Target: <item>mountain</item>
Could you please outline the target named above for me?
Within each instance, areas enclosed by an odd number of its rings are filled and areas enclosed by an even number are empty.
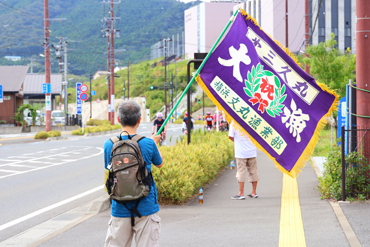
[[[109,0],[49,0],[49,18],[67,18],[67,21],[50,21],[50,39],[52,43],[57,45],[60,41],[56,38],[62,36],[68,38],[68,72],[73,74],[80,75],[99,70],[106,70],[107,44],[107,39],[102,37],[102,17],[108,17],[109,5],[102,3]],[[173,0],[122,0],[119,4],[115,4],[115,16],[121,18],[116,23],[115,28],[120,30],[120,38],[115,38],[115,48],[122,51],[116,53],[115,58],[120,61],[120,65],[124,66],[128,60],[132,63],[136,63],[150,59],[150,46],[157,42],[160,38],[171,36],[184,31],[184,10],[191,7],[193,3],[185,3]],[[42,45],[44,41],[43,22],[44,0],[0,0],[0,65],[29,64],[29,57],[36,59],[34,72],[44,72],[44,59],[38,55],[43,53]],[[14,63],[2,58],[6,56],[20,56],[26,59]],[[58,72],[59,66],[52,51],[52,72]]]

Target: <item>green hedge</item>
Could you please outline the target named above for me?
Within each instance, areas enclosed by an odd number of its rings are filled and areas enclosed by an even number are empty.
[[[94,126],[102,126],[111,125],[111,122],[108,120],[101,120],[95,119],[91,119],[85,123],[87,124],[85,125]]]
[[[72,135],[83,135],[87,133],[90,133],[101,132],[113,130],[122,128],[121,127],[120,123],[115,125],[107,125],[92,127],[88,127],[84,128],[84,132],[82,132],[82,128],[77,129],[72,131]]]
[[[365,200],[370,199],[370,176],[369,178],[370,165],[364,156],[357,152],[353,152],[345,155],[346,170],[345,174],[346,180],[345,179],[346,193],[346,200],[352,201],[357,200]],[[323,199],[330,199],[341,200],[342,196],[342,166],[341,149],[335,145],[329,150],[327,157],[327,161],[324,165],[324,169],[323,176],[319,178],[319,184],[318,188],[321,194]]]
[[[163,167],[159,169],[153,167],[152,172],[158,188],[158,199],[161,204],[182,204],[191,198],[200,188],[214,179],[216,175],[228,165],[233,158],[233,144],[225,133],[220,132],[214,133],[210,133],[198,130],[193,134],[191,144],[187,146],[187,140],[184,136],[177,142],[175,146],[165,146],[159,147],[164,157],[164,163]]]
[[[42,132],[38,132],[34,137],[34,139],[47,139],[49,137],[56,137],[61,136],[61,131],[48,131],[50,132],[40,131]]]

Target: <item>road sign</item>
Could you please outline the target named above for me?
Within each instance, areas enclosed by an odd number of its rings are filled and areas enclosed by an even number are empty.
[[[43,83],[42,86],[42,92],[43,94],[47,94],[52,93],[51,86],[51,84],[49,83]]]
[[[83,92],[87,92],[88,90],[88,86],[86,84],[82,84],[80,88],[81,91]]]
[[[101,101],[99,98],[95,101],[98,103],[102,102]]]
[[[51,111],[51,97],[52,96],[48,95],[46,96],[45,97],[46,107],[46,111]]]
[[[82,101],[86,101],[88,99],[88,95],[84,92],[80,94],[80,98]]]
[[[82,100],[80,98],[81,93],[82,93],[80,89],[80,88],[82,84],[83,83],[78,82],[80,83],[76,83],[76,94],[77,110],[77,114],[82,114]]]
[[[3,88],[1,84],[0,87],[0,103],[3,103]]]
[[[91,91],[91,95],[94,96],[96,95],[96,91]]]

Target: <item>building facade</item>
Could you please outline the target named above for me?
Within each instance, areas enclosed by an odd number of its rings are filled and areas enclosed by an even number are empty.
[[[229,20],[232,14],[235,3],[227,1],[228,2],[217,1],[219,2],[203,2],[198,5],[193,7],[186,10],[184,14],[185,44],[185,56],[187,59],[194,58],[194,53],[200,53],[209,52],[215,42],[219,36]]]
[[[348,49],[351,49],[352,53],[356,53],[356,0],[322,0],[320,5],[320,0],[309,0],[310,32],[310,36],[313,30],[312,40],[310,40],[310,44],[316,45],[321,42],[325,42],[329,38],[331,33],[334,33],[338,49],[343,52]]]
[[[288,30],[286,30],[286,11],[285,0],[245,0],[238,4],[231,2],[204,2],[185,11],[185,53],[187,58],[193,58],[193,54],[197,52],[208,52],[225,26],[231,16],[239,7],[243,9],[254,18],[266,33],[286,47],[292,52],[297,54],[304,52],[305,38],[305,0],[287,0],[288,6]],[[342,52],[348,49],[352,49],[352,53],[356,53],[356,0],[309,0],[309,32],[312,36],[309,44],[316,45],[329,39],[331,34],[334,33],[338,48]],[[288,40],[286,40],[286,32],[288,31]]]
[[[297,0],[288,0],[288,40],[286,40],[286,11],[285,0],[249,0],[234,6],[234,12],[240,7],[243,9],[257,21],[260,27],[274,39],[278,41],[292,52],[297,53],[303,49],[304,51],[303,41],[304,43],[304,14],[305,16],[304,7],[305,0],[295,1]]]

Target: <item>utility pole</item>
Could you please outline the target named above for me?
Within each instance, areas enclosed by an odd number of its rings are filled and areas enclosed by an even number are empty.
[[[356,50],[361,52],[356,53],[356,82],[358,88],[366,90],[370,90],[370,84],[368,80],[370,73],[368,65],[370,64],[370,6],[367,0],[356,0],[356,14],[357,18],[356,31]],[[361,117],[357,116],[357,129],[369,129],[370,121],[367,117],[370,116],[370,100],[369,93],[357,89],[357,114],[365,117]],[[367,160],[370,156],[370,134],[367,130],[364,135],[358,135],[358,150],[363,150],[363,154]]]
[[[44,43],[45,51],[45,82],[46,84],[50,84],[50,51],[49,22],[49,17],[48,0],[44,0],[44,35],[45,39]],[[45,94],[46,110],[46,132],[50,131],[52,130],[51,123],[51,95],[52,94],[49,93]]]
[[[307,50],[309,43],[309,35],[310,37],[309,30],[309,0],[305,0],[305,57],[308,57]],[[310,69],[308,65],[306,63],[305,66],[305,71],[308,75],[310,73]]]
[[[285,24],[286,28],[286,48],[290,47],[289,46],[288,39],[288,0],[285,0],[286,13],[285,14],[286,19],[285,22],[286,26]]]
[[[68,76],[67,78],[68,71],[67,50],[67,38],[65,38],[64,41],[64,48],[63,46],[64,54],[64,78],[65,82],[64,89],[65,93],[64,100],[65,120],[65,130],[68,123]]]
[[[167,80],[166,67],[167,63],[166,65],[166,60],[167,52],[166,54],[167,49],[166,45],[167,39],[164,40],[165,44],[164,48],[165,50],[164,60],[165,70],[164,84],[165,90],[165,119],[167,119]]]
[[[108,75],[107,73],[108,87],[108,120],[111,121],[111,96],[110,73],[110,67],[111,69],[110,62],[111,62],[110,57],[111,53],[110,52],[110,34],[109,36],[110,24],[108,19],[107,22],[107,29],[108,31],[106,37],[107,35],[108,53],[107,67]]]
[[[114,24],[114,0],[111,0],[111,5],[110,9],[111,19],[110,31],[111,39],[111,72],[111,82],[110,80],[111,86],[111,124],[114,125],[115,119],[115,103],[114,76],[114,67],[115,63],[114,58],[114,37],[115,33]]]
[[[164,59],[165,73],[164,80],[165,96],[165,118],[167,118],[167,107],[168,109],[167,104],[167,73],[166,69],[167,65],[167,41],[172,41],[172,39],[168,38],[164,38],[161,40],[164,40]]]
[[[59,55],[59,67],[60,71],[58,72],[62,75],[63,74],[62,71],[62,66],[63,64],[62,59],[62,55],[60,55],[62,54],[57,54],[57,59],[58,57],[58,55]],[[61,110],[62,100],[62,92],[59,97],[59,110]],[[60,44],[59,48],[61,53],[62,49],[62,44],[63,46],[62,42],[63,38],[61,36],[60,38]]]
[[[127,97],[129,101],[129,60],[127,63]]]
[[[108,113],[108,120],[114,125],[114,112],[115,108],[114,103],[115,98],[114,81],[114,38],[119,36],[119,30],[115,29],[114,23],[116,19],[121,19],[118,17],[114,17],[114,4],[119,4],[122,2],[114,2],[114,0],[105,0],[101,3],[108,4],[109,8],[109,17],[104,17],[102,21],[104,26],[106,25],[102,31],[104,33],[101,37],[106,37],[108,46],[107,67],[108,74],[106,78],[108,85],[108,102],[109,106]]]

